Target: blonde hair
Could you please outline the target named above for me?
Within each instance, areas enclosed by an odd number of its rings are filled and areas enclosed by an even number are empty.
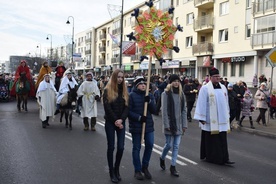
[[[107,99],[109,103],[114,101],[118,96],[118,87],[117,78],[119,73],[125,74],[124,73],[122,70],[118,69],[116,69],[112,74],[109,81],[108,82],[105,88],[107,92]],[[125,105],[128,106],[128,99],[129,97],[126,84],[125,85],[125,80],[124,78],[122,82],[123,90],[123,96],[122,94],[124,101],[125,99]]]
[[[178,86],[179,93],[181,100],[183,98],[182,87],[182,86],[179,82],[179,88]],[[165,89],[165,93],[166,92],[172,91],[172,85],[170,84],[168,84]]]

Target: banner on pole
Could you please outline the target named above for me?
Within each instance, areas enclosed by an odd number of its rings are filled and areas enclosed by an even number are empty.
[[[123,41],[122,44],[122,54],[126,56],[131,56],[136,54],[136,43],[134,42],[127,41]]]
[[[74,54],[73,55],[73,62],[82,62],[81,53],[76,53]]]

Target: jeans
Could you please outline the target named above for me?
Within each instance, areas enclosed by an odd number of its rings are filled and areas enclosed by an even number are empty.
[[[161,155],[161,159],[164,160],[165,160],[165,158],[171,148],[173,148],[172,151],[172,156],[171,165],[174,166],[176,165],[177,155],[178,157],[179,143],[180,145],[182,135],[165,135],[166,139],[166,142]]]
[[[133,163],[135,170],[135,172],[138,172],[142,170],[142,167],[148,167],[152,152],[154,141],[154,132],[147,132],[149,133],[145,133],[144,141],[145,143],[145,147],[143,156],[142,161],[142,165],[141,162],[140,158],[141,142],[141,133],[132,133],[132,141],[133,145],[132,152]]]
[[[121,160],[123,155],[125,140],[125,122],[123,122],[124,129],[120,129],[112,122],[105,121],[105,129],[107,140],[107,155],[108,165],[110,170],[113,169],[113,154],[115,147],[115,133],[116,131],[117,139],[117,147],[116,158],[114,167],[117,168],[119,168]]]

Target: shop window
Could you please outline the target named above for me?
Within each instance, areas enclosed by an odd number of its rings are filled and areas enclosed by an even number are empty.
[[[223,76],[227,76],[228,75],[227,70],[228,72],[228,63],[223,63]]]
[[[245,63],[243,62],[239,62],[239,76],[242,77],[244,76]]]
[[[231,77],[235,77],[236,73],[236,63],[231,63]]]

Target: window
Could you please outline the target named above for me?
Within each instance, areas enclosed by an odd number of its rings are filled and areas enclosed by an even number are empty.
[[[176,25],[178,25],[178,17],[176,17],[175,20]]]
[[[234,33],[238,33],[238,26],[235,26],[234,29]]]
[[[178,47],[178,41],[179,40],[175,39],[175,46]]]
[[[251,36],[251,25],[249,24],[247,25],[246,26],[246,38],[250,38]]]
[[[109,39],[107,42],[107,47],[109,47]]]
[[[251,8],[252,0],[246,0],[246,6],[247,8]]]
[[[189,24],[193,24],[194,14],[193,13],[189,13],[189,15],[188,13],[186,17],[187,21],[187,26]]]
[[[229,63],[223,63],[223,76],[227,76],[228,64]]]
[[[240,77],[244,76],[245,63],[243,62],[239,62],[239,75]]]
[[[255,23],[256,27],[255,25],[256,30],[255,31],[256,33],[260,33],[264,32],[273,31],[275,30],[276,22],[276,18],[275,13],[274,15],[258,18],[256,19]]]
[[[183,4],[188,3],[186,2],[194,1],[192,0],[183,0]]]
[[[235,4],[238,4],[239,2],[239,0],[235,0]]]
[[[176,6],[180,5],[179,4],[179,0],[176,0]]]
[[[193,41],[193,39],[191,35],[190,37],[186,37],[186,47],[192,47]]]
[[[228,29],[222,29],[224,30],[220,30],[219,33],[219,42],[227,42],[228,40]]]
[[[224,15],[229,13],[229,2],[228,1],[226,2],[220,3],[220,15]]]
[[[234,77],[236,74],[236,63],[231,63],[231,77]]]

